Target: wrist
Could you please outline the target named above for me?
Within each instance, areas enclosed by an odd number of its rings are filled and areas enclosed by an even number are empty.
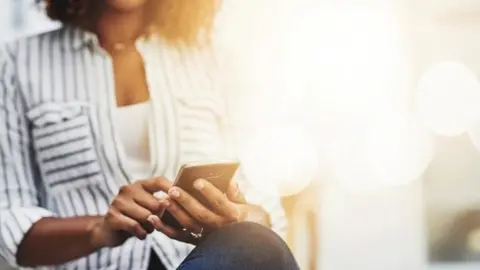
[[[108,242],[107,235],[104,224],[104,218],[100,216],[93,219],[92,220],[89,225],[88,228],[89,233],[90,237],[90,244],[95,250],[104,248],[108,246]]]

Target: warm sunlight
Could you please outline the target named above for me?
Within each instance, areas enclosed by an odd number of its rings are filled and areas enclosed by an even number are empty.
[[[480,106],[477,105],[480,98],[480,85],[475,74],[464,64],[456,62],[442,62],[434,65],[424,74],[418,86],[418,92],[416,98],[416,108],[419,115],[423,121],[431,130],[440,135],[449,136],[457,136],[469,130],[480,116]]]
[[[273,128],[268,132],[246,134],[243,138],[244,142],[240,146],[240,155],[244,171],[250,183],[265,192],[277,192],[283,196],[290,196],[298,193],[308,186],[309,183],[316,178],[319,161],[317,155],[317,149],[313,138],[306,133],[301,126],[291,125],[292,126],[278,127]]]

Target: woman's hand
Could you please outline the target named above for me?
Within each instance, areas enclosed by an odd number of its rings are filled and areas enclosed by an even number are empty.
[[[159,218],[165,209],[168,203],[164,200],[160,200],[152,194],[161,191],[167,192],[171,187],[171,182],[164,177],[159,177],[148,180],[138,181],[133,184],[122,187],[117,195],[112,202],[107,214],[105,215],[100,224],[96,224],[93,235],[93,240],[101,246],[114,247],[121,245],[129,238],[134,236],[142,240],[155,229],[161,228]]]
[[[183,190],[177,187],[173,187],[168,191],[169,196],[167,210],[188,230],[184,231],[179,231],[162,224],[161,231],[170,237],[180,241],[196,244],[198,240],[189,233],[198,233],[203,231],[208,232],[212,230],[217,229],[229,224],[237,222],[248,221],[256,222],[266,226],[270,226],[268,214],[259,207],[247,204],[245,200],[239,191],[237,184],[232,184],[229,188],[226,195],[224,194],[209,182],[205,180],[199,179],[194,183],[194,187],[203,195],[208,205],[204,205],[192,196]]]

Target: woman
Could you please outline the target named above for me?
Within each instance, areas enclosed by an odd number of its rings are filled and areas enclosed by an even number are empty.
[[[59,30],[27,38],[6,45],[0,49],[0,174],[0,253],[14,267],[49,267],[55,269],[224,269],[297,269],[294,259],[283,241],[273,232],[282,233],[285,225],[282,209],[278,199],[266,197],[240,181],[240,189],[232,185],[225,196],[206,182],[199,180],[194,184],[212,204],[207,208],[179,188],[171,188],[171,181],[180,165],[193,161],[225,157],[221,136],[224,113],[220,96],[220,82],[209,39],[218,2],[211,0],[44,0],[49,17],[64,23]],[[158,217],[167,210],[180,222],[184,229],[176,230],[162,223]]]

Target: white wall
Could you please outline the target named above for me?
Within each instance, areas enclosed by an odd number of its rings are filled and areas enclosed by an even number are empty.
[[[427,268],[423,221],[422,196],[422,190],[421,181],[415,183],[408,187],[385,190],[379,193],[361,194],[351,194],[335,186],[331,186],[326,189],[322,199],[323,203],[323,208],[319,217],[321,222],[320,251],[319,256],[321,269],[350,270],[422,270]]]
[[[0,42],[11,40],[19,37],[49,30],[58,27],[58,24],[49,21],[39,9],[38,7],[33,4],[31,0],[2,0],[2,7],[0,10]],[[23,20],[23,24],[21,28],[17,29],[13,28],[13,22],[15,14],[13,11],[14,9],[14,2],[21,3],[22,8],[25,10]]]

